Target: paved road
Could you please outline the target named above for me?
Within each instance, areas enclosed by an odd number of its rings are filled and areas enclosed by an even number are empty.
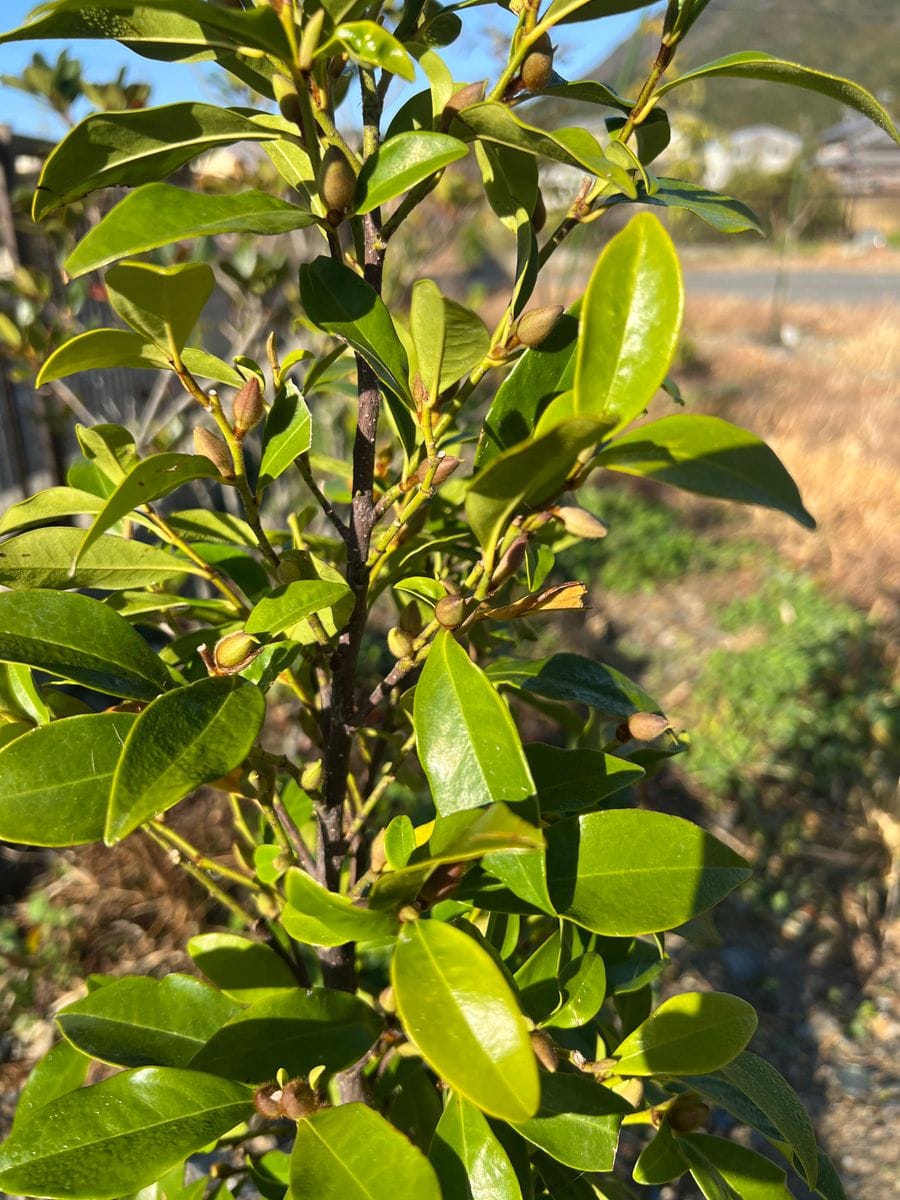
[[[793,270],[789,277],[788,299],[796,302],[861,304],[880,302],[886,299],[900,301],[900,273],[840,270]],[[737,296],[757,300],[771,299],[775,278],[775,271],[769,268],[752,270],[740,269],[733,272],[720,269],[706,270],[689,268],[684,272],[687,295],[713,294]]]

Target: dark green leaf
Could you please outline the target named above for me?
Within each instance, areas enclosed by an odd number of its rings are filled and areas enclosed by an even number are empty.
[[[128,736],[112,786],[108,817],[104,837],[108,845],[120,840],[145,821],[176,804],[196,788],[224,776],[243,762],[256,738],[265,714],[265,698],[258,688],[239,676],[207,678],[165,694],[143,710]]]
[[[66,1038],[84,1053],[103,1061],[129,1067],[150,1066],[185,1067],[215,1032],[239,1011],[239,1007],[213,988],[187,976],[172,973],[160,981],[151,977],[131,976],[119,979],[60,1010],[56,1019]]]
[[[15,1131],[0,1149],[0,1186],[11,1194],[91,1200],[113,1200],[155,1182],[163,1173],[249,1117],[252,1111],[251,1092],[235,1083],[196,1072],[164,1068],[146,1068],[123,1072],[91,1087],[78,1089],[47,1104],[16,1125]]]
[[[622,1117],[631,1110],[627,1102],[604,1086],[582,1075],[562,1073],[542,1074],[540,1108],[534,1117],[515,1126],[519,1133],[563,1164],[579,1170],[604,1172],[612,1170]]]
[[[299,1122],[292,1156],[290,1194],[293,1200],[442,1200],[440,1186],[432,1166],[421,1152],[379,1114],[363,1104],[352,1103],[319,1112]]]
[[[136,331],[174,359],[183,348],[214,288],[214,274],[207,263],[188,263],[165,267],[135,261],[118,263],[106,272],[106,286],[109,302],[120,317]]]
[[[606,718],[623,721],[638,711],[660,713],[657,702],[638,685],[613,668],[576,654],[560,653],[548,659],[531,661],[499,659],[489,666],[487,673],[497,685],[533,693],[553,700],[585,704],[594,708]]]
[[[232,933],[217,932],[197,935],[188,940],[187,950],[195,964],[225,995],[242,1004],[251,1004],[270,995],[273,989],[297,988],[297,979],[287,962],[269,945]]]
[[[614,91],[604,83],[593,80],[581,80],[553,85],[544,88],[541,95],[548,98],[587,103],[620,110],[625,113],[630,112],[633,106],[632,102]],[[654,0],[646,0],[648,4]]]
[[[660,178],[655,181],[658,185],[651,194],[641,187],[634,202],[623,196],[613,196],[603,200],[606,207],[635,202],[643,205],[684,209],[699,217],[716,230],[723,233],[738,233],[752,230],[761,234],[764,232],[752,210],[738,200],[691,183],[674,179]]]
[[[825,1200],[848,1200],[840,1178],[831,1160],[822,1150],[817,1150],[818,1168],[816,1182],[816,1194],[820,1196]]]
[[[769,1159],[733,1141],[701,1133],[692,1134],[678,1138],[679,1148],[690,1163],[692,1174],[707,1199],[715,1195],[708,1181],[716,1172],[741,1200],[791,1200],[792,1194],[787,1188],[785,1172]]]
[[[752,1006],[740,998],[723,993],[685,992],[666,1000],[616,1048],[617,1072],[623,1075],[686,1075],[716,1070],[726,1065],[743,1051],[757,1027],[757,1016]]]
[[[133,186],[165,178],[191,159],[219,145],[226,145],[242,140],[267,140],[278,135],[231,110],[200,103],[188,102],[130,111],[95,113],[81,122],[57,145],[46,160],[35,192],[33,214],[35,221],[99,188],[118,185]]]
[[[164,665],[127,621],[100,602],[74,593],[37,590],[0,593],[0,660],[25,664],[98,691],[130,699],[150,700],[171,686],[171,679]]]
[[[0,750],[0,838],[27,845],[66,846],[96,841],[102,838],[113,774],[126,738],[137,718],[131,713],[104,713],[70,717],[43,725],[15,739]]]
[[[173,370],[173,363],[162,350],[139,334],[129,330],[111,328],[91,330],[78,335],[66,342],[49,356],[39,371],[36,381],[36,387],[82,371],[109,368],[156,369]],[[240,374],[226,363],[205,351],[193,348],[183,348],[182,361],[196,377],[210,379],[238,387],[245,381]]]
[[[266,419],[263,435],[262,458],[259,473],[259,487],[264,488],[280,476],[299,456],[308,452],[311,446],[311,416],[303,395],[291,380],[286,380],[280,389]]]
[[[517,731],[505,703],[488,679],[448,631],[441,631],[434,641],[415,692],[413,716],[418,753],[430,785],[436,809],[442,815],[479,807],[492,802],[516,802],[532,796],[535,790]]]
[[[541,743],[531,743],[524,748],[536,786],[542,815],[569,815],[597,807],[609,796],[639,781],[644,775],[643,769],[633,763],[599,751],[582,749],[566,750]]]
[[[700,494],[775,509],[792,517],[807,528],[815,528],[815,521],[803,505],[797,486],[773,451],[757,436],[717,417],[677,414],[640,426],[618,438],[599,453],[597,463],[609,469],[655,479]]]
[[[389,937],[396,931],[397,923],[395,914],[356,906],[345,896],[328,891],[299,869],[294,868],[288,872],[285,889],[288,904],[283,911],[281,919],[287,932],[297,941],[318,946],[336,946],[353,941],[370,941]]]
[[[492,958],[474,939],[451,926],[432,920],[420,920],[402,928],[392,961],[392,981],[398,1010],[405,1029],[431,1067],[456,1090],[488,1114],[509,1121],[527,1120],[538,1110],[539,1084],[536,1062],[525,1023],[511,989]]]
[[[645,1186],[658,1186],[680,1178],[688,1170],[688,1163],[681,1151],[679,1143],[674,1136],[667,1120],[664,1120],[649,1143],[642,1150],[633,1169],[633,1177],[636,1182]]]
[[[484,1116],[479,1109],[459,1095],[451,1093],[431,1143],[429,1158],[438,1175],[444,1200],[522,1200],[522,1192],[515,1172],[509,1158]]]
[[[203,194],[163,183],[149,183],[126,196],[86,235],[64,263],[65,270],[73,278],[102,267],[111,262],[180,241],[229,233],[273,235],[307,227],[317,221],[309,211],[254,189],[230,195]]]
[[[277,588],[258,602],[245,623],[245,628],[248,633],[272,636],[288,631],[300,621],[311,615],[332,607],[351,595],[350,590],[344,582],[317,579],[296,581]]]
[[[544,14],[545,19],[550,17],[554,22],[562,24],[589,21],[650,6],[655,0],[554,0]]]
[[[422,131],[411,131],[397,134],[382,143],[374,155],[367,159],[358,178],[354,211],[361,214],[369,212],[406,192],[453,162],[466,156],[468,147],[455,138],[443,133]]]
[[[645,409],[666,377],[679,338],[683,308],[683,292],[680,268],[671,238],[654,215],[645,213],[636,217],[607,244],[595,267],[581,308],[580,329],[575,372],[575,414],[592,417],[608,433],[624,427]]]
[[[550,893],[559,912],[599,934],[633,936],[673,928],[713,906],[751,874],[747,863],[729,848],[691,822],[661,813],[623,809],[602,811],[559,822],[547,830],[547,870]]]
[[[223,1026],[196,1055],[191,1068],[256,1085],[274,1079],[279,1069],[285,1068],[291,1077],[308,1074],[315,1066],[324,1065],[328,1072],[340,1071],[360,1059],[381,1033],[381,1021],[372,1009],[360,999],[347,993],[321,988],[303,991],[299,989],[269,996],[255,1002]]]

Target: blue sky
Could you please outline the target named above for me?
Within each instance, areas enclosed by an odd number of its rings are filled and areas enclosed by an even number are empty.
[[[85,64],[87,77],[96,83],[112,80],[123,65],[128,69],[128,79],[148,81],[153,85],[152,103],[161,104],[184,100],[219,101],[212,68],[199,64],[165,64],[142,58],[115,43],[83,41],[79,42],[22,42],[0,47],[0,74],[17,75],[28,63],[36,49],[52,62],[64,47]],[[578,78],[639,25],[642,13],[627,13],[601,21],[567,27],[556,33],[558,70],[568,78]],[[464,14],[465,29],[459,43],[466,51],[451,47],[444,53],[457,78],[468,81],[497,75],[497,54],[492,52],[491,29],[508,33],[515,20],[500,6],[472,9]],[[10,125],[17,132],[57,139],[63,129],[62,123],[24,93],[0,85],[0,122]],[[5,31],[24,23],[36,0],[4,0],[0,7],[0,28]],[[472,33],[482,34],[480,47],[472,48]]]

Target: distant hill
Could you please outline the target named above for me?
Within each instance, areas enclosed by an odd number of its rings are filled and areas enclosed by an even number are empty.
[[[675,65],[681,71],[740,50],[758,50],[850,78],[874,92],[895,116],[900,114],[900,0],[745,0],[713,0],[679,49]],[[807,91],[748,80],[722,79],[706,82],[701,95],[691,97],[713,124],[726,130],[763,121],[794,130],[808,120],[815,131],[840,120],[844,112],[837,103]],[[633,83],[632,74],[651,59],[655,49],[655,38],[645,38],[636,45],[631,38],[589,73],[591,77],[626,87]],[[671,106],[681,92],[671,96]]]

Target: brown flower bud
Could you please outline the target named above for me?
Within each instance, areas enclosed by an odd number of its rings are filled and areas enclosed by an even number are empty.
[[[194,453],[207,457],[215,465],[222,477],[229,480],[234,479],[234,467],[228,446],[221,434],[198,425],[193,431]]]
[[[439,487],[460,465],[461,459],[450,455],[444,455],[440,459],[434,473],[432,487]],[[425,459],[419,465],[415,474],[415,480],[419,483],[423,483],[428,475],[430,468],[429,460]]]
[[[522,63],[520,73],[521,82],[528,91],[539,92],[545,88],[550,79],[553,69],[553,49],[549,34],[545,33],[540,36],[529,50]]]
[[[540,189],[538,189],[534,208],[531,217],[531,224],[535,233],[540,233],[546,224],[547,214],[544,200]]]
[[[564,310],[561,305],[539,307],[524,313],[517,323],[515,333],[520,343],[530,348],[538,346],[549,336]]]
[[[423,626],[421,612],[418,603],[414,600],[401,609],[398,620],[398,627],[405,633],[414,638],[418,636],[422,631]]]
[[[466,604],[462,597],[455,595],[447,595],[438,600],[435,606],[435,618],[442,626],[451,630],[459,627],[465,618],[466,612]]]
[[[327,211],[327,220],[333,225],[340,224],[353,202],[356,189],[356,175],[342,150],[335,146],[329,146],[323,158],[319,171],[317,184],[319,194]]]
[[[287,120],[299,126],[302,122],[302,111],[294,82],[283,74],[275,74],[272,79],[272,85],[275,98],[282,116]]]
[[[484,99],[487,80],[464,86],[452,95],[444,107],[441,117],[441,129],[446,132],[449,128],[457,114],[466,108],[480,102]]]
[[[260,1086],[253,1095],[253,1104],[257,1111],[264,1117],[271,1119],[277,1119],[283,1115],[281,1106],[282,1088],[275,1082]]]
[[[607,533],[607,526],[585,510],[575,506],[562,506],[557,509],[555,514],[562,523],[569,534],[585,539],[597,539],[605,537]]]
[[[538,1060],[547,1071],[553,1073],[558,1069],[558,1056],[552,1040],[544,1033],[538,1030],[531,1030],[530,1037],[532,1047]]]
[[[527,543],[527,539],[524,535],[517,538],[505,552],[497,565],[491,578],[490,585],[491,589],[495,590],[505,581],[516,573],[524,560]]]
[[[387,645],[392,655],[397,659],[401,659],[409,657],[412,653],[413,647],[413,638],[408,634],[398,627],[393,627],[388,631],[387,638]]]
[[[214,673],[222,675],[235,674],[246,667],[260,653],[262,648],[254,637],[242,631],[237,631],[222,637],[216,644],[213,650]]]
[[[237,393],[233,402],[233,430],[237,436],[241,437],[259,423],[265,412],[260,385],[256,376],[252,374]]]
[[[703,1126],[709,1117],[710,1107],[695,1094],[685,1094],[677,1097],[667,1110],[666,1115],[670,1127],[678,1133],[689,1133]]]
[[[303,1079],[297,1078],[288,1082],[283,1089],[281,1099],[281,1105],[284,1116],[294,1120],[298,1120],[318,1110],[320,1106],[319,1098],[310,1086]]]
[[[632,739],[648,742],[653,740],[669,728],[669,723],[666,717],[658,714],[643,712],[631,714],[627,721],[627,729]]]

